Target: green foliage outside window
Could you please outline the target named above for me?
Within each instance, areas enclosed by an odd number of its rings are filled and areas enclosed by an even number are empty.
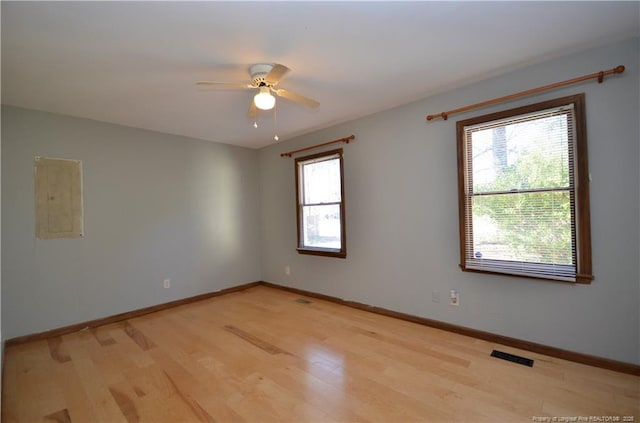
[[[572,250],[571,216],[569,191],[570,179],[567,139],[567,120],[565,115],[555,115],[490,128],[474,133],[474,161],[480,169],[473,187],[475,195],[473,199],[473,211],[476,254],[480,257],[552,264],[569,264],[573,263]],[[482,232],[482,226],[496,229]]]

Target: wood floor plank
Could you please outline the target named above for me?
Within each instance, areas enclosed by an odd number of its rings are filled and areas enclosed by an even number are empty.
[[[140,420],[139,414],[134,402],[126,393],[115,388],[110,386],[108,391],[110,392],[128,423],[138,423]]]
[[[211,377],[199,363],[191,357],[174,352],[169,354],[159,349],[152,352],[154,358],[162,370],[166,382],[164,386],[168,389],[168,395],[178,397],[184,405],[190,409],[192,416],[200,421],[244,421],[223,399],[232,396],[236,392],[233,388],[237,386],[236,379],[232,374],[225,374],[218,378]],[[225,383],[219,383],[222,379]]]
[[[103,378],[91,359],[89,357],[80,359],[73,360],[73,365],[81,381],[82,387],[88,399],[88,404],[91,408],[91,412],[95,414],[94,419],[98,421],[123,421],[123,415],[115,400],[109,391],[108,384]]]
[[[178,386],[172,377],[166,372],[165,373],[167,378],[173,387],[173,388],[178,395],[191,410],[196,418],[198,422],[209,423],[214,423],[215,421],[202,407],[193,397],[180,388]]]
[[[264,286],[263,285],[96,328],[6,348],[2,392],[2,422],[125,422],[129,423],[198,422],[496,422],[532,422],[534,417],[603,416],[640,421],[640,378],[520,350]],[[533,368],[490,357],[493,348],[534,359]]]
[[[145,351],[155,347],[156,345],[149,339],[139,330],[133,326],[128,322],[124,322],[124,328],[125,332],[141,349]]]
[[[144,368],[154,364],[153,360],[150,357],[144,350],[140,348],[138,344],[125,333],[124,324],[116,324],[109,332],[110,336],[116,341],[117,347],[113,346],[102,349],[108,350],[118,360],[122,362],[117,366],[124,366],[129,369],[132,368]]]
[[[116,343],[114,339],[109,335],[107,331],[102,329],[103,328],[94,328],[90,330],[97,341],[98,341],[101,346],[107,346],[112,345]]]
[[[232,325],[225,325],[224,328],[229,332],[243,339],[253,345],[257,347],[270,354],[290,354],[274,345],[267,342],[247,332]]]
[[[59,411],[45,416],[45,420],[54,421],[52,422],[61,423],[72,423],[71,420],[68,410],[66,408],[64,409]]]
[[[76,422],[84,422],[93,420],[97,420],[96,416],[100,415],[100,412],[93,407],[85,389],[82,380],[78,374],[76,368],[71,362],[63,366],[59,366],[51,376],[57,381],[64,381],[59,385],[59,389],[64,399],[66,407],[70,416],[71,421]]]
[[[61,347],[62,343],[62,339],[59,337],[55,337],[47,340],[51,357],[54,360],[60,363],[62,363],[72,360],[67,353],[63,351]]]

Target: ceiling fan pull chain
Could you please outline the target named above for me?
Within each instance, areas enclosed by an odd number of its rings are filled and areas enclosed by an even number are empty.
[[[274,136],[274,140],[278,142],[279,138],[277,134],[277,104],[274,108],[274,131],[275,135]]]

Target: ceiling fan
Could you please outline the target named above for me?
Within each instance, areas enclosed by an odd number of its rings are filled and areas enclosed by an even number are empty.
[[[319,102],[296,93],[280,88],[276,88],[279,81],[291,70],[285,66],[280,64],[254,64],[248,69],[251,77],[251,83],[233,83],[209,81],[200,81],[196,83],[197,85],[210,86],[215,88],[238,89],[255,89],[260,90],[254,97],[247,114],[250,118],[256,118],[258,109],[265,110],[271,110],[275,105],[275,98],[272,93],[280,97],[315,108],[319,106]]]

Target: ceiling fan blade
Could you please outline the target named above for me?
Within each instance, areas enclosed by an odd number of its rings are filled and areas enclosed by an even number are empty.
[[[304,104],[310,107],[315,108],[319,106],[319,102],[296,93],[282,89],[274,89],[273,91],[279,96],[300,103]]]
[[[257,115],[258,111],[258,110],[252,98],[250,107],[247,113],[247,116],[250,118],[255,119]]]
[[[283,76],[290,72],[290,69],[283,65],[279,64],[275,64],[269,73],[265,77],[265,83],[269,85],[276,85],[280,80]]]
[[[209,86],[218,88],[235,89],[243,89],[256,88],[250,84],[244,83],[230,83],[210,81],[199,81],[195,84],[203,86]]]

